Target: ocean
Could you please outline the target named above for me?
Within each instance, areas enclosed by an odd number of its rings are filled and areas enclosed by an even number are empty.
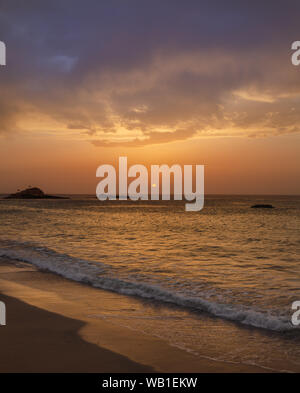
[[[155,201],[125,202],[117,201],[101,202],[90,196],[71,196],[65,200],[0,200],[0,256],[16,260],[53,272],[71,280],[138,299],[141,305],[131,309],[122,309],[104,314],[93,313],[92,318],[104,318],[111,322],[163,338],[171,344],[202,357],[236,363],[255,364],[268,370],[300,372],[300,326],[294,326],[291,322],[293,301],[300,301],[300,196],[206,196],[204,209],[199,212],[186,212],[182,202]],[[256,203],[271,203],[275,209],[250,209]]]

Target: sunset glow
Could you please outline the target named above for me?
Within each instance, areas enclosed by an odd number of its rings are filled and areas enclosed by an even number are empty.
[[[259,12],[254,4],[252,12],[246,12],[240,4],[234,15],[226,12],[225,7],[219,7],[219,14],[209,5],[185,7],[176,2],[170,15],[168,2],[144,5],[137,3],[130,15],[126,15],[126,5],[118,5],[117,11],[103,2],[94,8],[74,7],[69,15],[67,4],[58,7],[37,3],[20,6],[20,13],[14,13],[12,3],[5,2],[0,15],[1,25],[8,48],[7,66],[1,69],[0,125],[1,193],[11,192],[29,182],[40,185],[52,192],[94,194],[96,181],[94,174],[97,166],[105,162],[114,163],[119,155],[126,155],[130,161],[146,165],[163,163],[206,164],[208,193],[233,193],[300,194],[299,177],[300,69],[291,63],[291,44],[299,32],[295,30],[296,13],[274,9],[269,14],[269,7],[261,5]],[[51,31],[39,22],[45,19],[57,27]],[[179,14],[184,21],[182,28],[176,28]],[[14,26],[7,24],[12,16],[14,21]]]

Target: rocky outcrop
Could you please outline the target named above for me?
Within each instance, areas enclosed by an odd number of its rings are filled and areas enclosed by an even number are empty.
[[[253,208],[273,208],[275,207],[270,204],[256,204],[250,207]]]
[[[46,194],[40,189],[36,187],[31,187],[33,188],[28,188],[24,190],[19,191],[6,197],[6,199],[69,199],[65,197],[64,197],[48,195]]]

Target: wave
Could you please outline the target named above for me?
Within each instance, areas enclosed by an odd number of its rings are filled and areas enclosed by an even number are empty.
[[[279,316],[274,316],[258,311],[253,310],[240,305],[235,305],[219,303],[198,297],[191,297],[172,292],[156,285],[125,280],[110,276],[110,266],[102,263],[89,261],[72,257],[66,254],[61,254],[47,248],[35,246],[27,243],[18,243],[7,241],[9,242],[1,242],[0,253],[0,257],[4,257],[12,260],[16,260],[29,263],[41,269],[55,273],[71,280],[87,284],[97,288],[111,291],[126,295],[135,296],[146,299],[158,301],[211,314],[211,315],[243,324],[259,328],[275,331],[299,330],[300,329],[292,325],[290,321]]]

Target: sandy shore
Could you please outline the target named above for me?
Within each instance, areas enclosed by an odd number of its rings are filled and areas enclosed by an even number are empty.
[[[0,366],[1,372],[124,372],[150,372],[151,368],[136,363],[123,356],[85,341],[78,335],[78,331],[84,326],[83,322],[43,310],[25,303],[13,298],[1,295],[1,300],[5,302],[8,312],[8,324],[0,329],[0,345],[1,349]]]
[[[96,289],[64,279],[53,274],[39,271],[30,265],[0,258],[0,300],[5,302],[7,311],[7,326],[0,326],[0,343],[1,349],[0,372],[157,372],[261,372],[260,367],[232,364],[204,359],[172,346],[160,339],[106,321],[95,314],[117,309],[119,304],[131,306],[132,298]]]

